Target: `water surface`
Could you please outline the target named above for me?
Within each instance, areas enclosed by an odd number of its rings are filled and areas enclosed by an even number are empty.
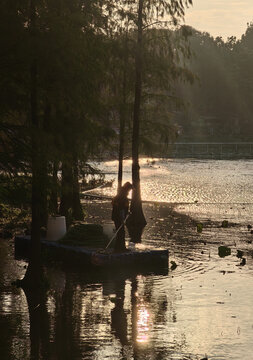
[[[48,360],[55,359],[154,359],[201,360],[206,354],[209,359],[228,360],[251,359],[253,347],[253,249],[252,244],[253,236],[247,228],[252,218],[252,189],[253,161],[228,161],[158,160],[152,165],[144,158],[142,167],[143,196],[145,200],[160,201],[164,203],[145,203],[144,210],[148,223],[143,236],[143,246],[163,246],[170,250],[170,260],[177,264],[177,268],[166,273],[136,274],[132,272],[96,273],[82,272],[56,265],[47,266],[46,270],[50,283],[50,289],[37,307],[23,291],[12,287],[11,282],[25,273],[26,262],[14,260],[13,241],[0,240],[0,358],[4,360],[39,358]],[[85,205],[89,213],[88,222],[109,221],[111,204],[106,200],[93,202],[87,201]],[[108,170],[108,179],[116,175],[116,163],[99,164]],[[218,248],[221,244],[231,248],[231,255],[221,258],[218,254]],[[240,265],[242,260],[237,257],[237,250],[243,251],[246,265]],[[130,179],[130,163],[126,163],[125,181]],[[200,221],[204,225],[202,233],[197,233],[196,225]],[[229,228],[222,228],[220,222],[226,218],[229,222]],[[109,195],[114,193],[114,189],[101,190]],[[38,321],[39,329],[35,326]]]

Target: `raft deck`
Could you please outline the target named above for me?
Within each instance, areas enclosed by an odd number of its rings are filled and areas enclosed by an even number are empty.
[[[150,248],[138,249],[138,248],[124,252],[115,253],[106,251],[102,249],[87,248],[83,247],[66,245],[59,243],[56,241],[50,241],[43,239],[41,241],[42,253],[47,256],[64,262],[72,263],[77,265],[99,267],[128,266],[141,267],[151,265],[168,266],[168,261],[169,255],[167,249],[148,249]],[[29,259],[31,246],[31,236],[15,236],[15,256],[17,259],[24,258]]]

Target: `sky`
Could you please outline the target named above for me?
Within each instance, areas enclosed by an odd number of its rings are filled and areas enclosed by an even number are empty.
[[[193,6],[186,10],[185,23],[201,31],[205,31],[209,33],[214,37],[221,36],[226,40],[228,36],[236,36],[238,39],[244,33],[247,27],[247,23],[253,21],[253,0],[193,0]]]

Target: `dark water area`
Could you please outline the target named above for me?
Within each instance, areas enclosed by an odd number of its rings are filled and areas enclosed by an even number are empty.
[[[170,186],[187,201],[187,191],[183,193],[179,190],[185,186],[192,188],[187,202],[163,203],[157,194],[158,203],[145,203],[144,210],[148,223],[143,235],[143,241],[140,247],[166,247],[170,251],[169,271],[160,269],[155,273],[135,273],[133,269],[91,273],[88,269],[82,271],[59,264],[46,265],[45,270],[50,286],[48,290],[38,298],[35,294],[25,294],[23,290],[12,286],[12,281],[23,276],[27,262],[14,260],[13,240],[0,240],[0,360],[57,359],[139,359],[201,360],[206,356],[210,359],[225,360],[253,359],[253,309],[252,305],[253,291],[253,235],[247,228],[252,218],[252,201],[245,202],[246,198],[251,199],[252,163],[246,162],[241,178],[236,172],[232,181],[227,174],[238,164],[229,162],[222,172],[219,164],[215,164],[220,179],[213,177],[210,164],[188,163],[184,168],[184,180],[176,175],[182,171],[182,163],[173,163],[174,175],[168,176],[167,183],[157,175],[157,182],[163,182],[165,190]],[[87,222],[110,222],[111,201],[88,201],[84,204],[88,214]],[[190,200],[196,196],[197,191],[191,166],[204,167],[204,181],[209,178],[210,191],[206,191],[207,201],[195,202]],[[146,174],[145,193],[149,194],[152,183],[152,168],[147,168],[151,175]],[[220,245],[232,250],[223,257],[219,250]],[[220,201],[222,186],[229,202]],[[241,189],[242,202],[233,201],[232,189],[234,189],[234,199],[239,200],[238,189]],[[203,231],[198,233],[196,224],[203,223]],[[228,227],[221,227],[223,219],[228,221]],[[201,182],[201,177],[196,172],[195,177]],[[210,175],[208,178],[208,166],[210,166]],[[165,193],[166,198],[172,195]]]

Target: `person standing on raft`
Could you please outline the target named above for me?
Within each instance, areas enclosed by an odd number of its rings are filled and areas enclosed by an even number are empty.
[[[124,223],[126,218],[128,214],[129,206],[129,201],[128,196],[129,192],[134,188],[130,182],[126,182],[120,189],[118,193],[112,200],[112,219],[114,222],[116,228],[116,232],[120,227],[120,229],[117,234],[116,240],[114,248],[115,251],[124,251],[126,250],[125,239],[125,234]]]

